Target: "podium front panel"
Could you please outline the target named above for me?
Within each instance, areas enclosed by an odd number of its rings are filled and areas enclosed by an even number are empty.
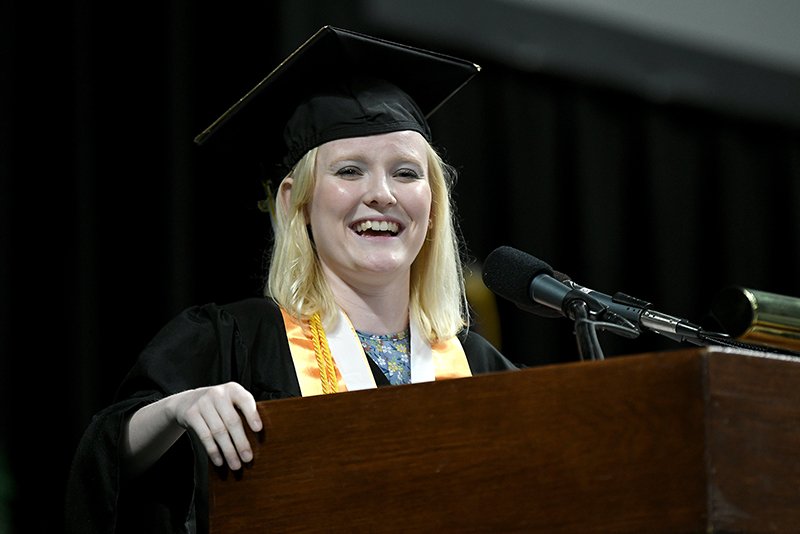
[[[307,533],[487,533],[705,532],[709,523],[706,443],[706,376],[704,356],[694,350],[552,366],[424,384],[258,403],[265,430],[251,437],[255,448],[254,461],[238,473],[216,468],[210,474],[210,520],[212,533],[278,532]]]

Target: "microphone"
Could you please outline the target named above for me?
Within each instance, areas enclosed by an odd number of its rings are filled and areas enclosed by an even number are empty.
[[[532,299],[529,292],[529,287],[535,276],[543,274],[562,282],[569,280],[568,276],[556,272],[546,263],[532,256],[511,247],[504,246],[495,250],[487,256],[483,266],[482,278],[486,286],[496,294],[513,302],[522,310],[544,317],[553,318],[564,316],[560,308],[540,303]]]
[[[493,251],[484,261],[483,280],[486,286],[498,295],[513,302],[522,309],[546,317],[566,316],[574,319],[569,309],[577,301],[585,303],[593,320],[608,322],[625,328],[612,330],[627,337],[637,337],[640,332],[647,330],[681,341],[701,342],[704,333],[701,328],[687,321],[652,310],[650,303],[618,292],[613,297],[578,285],[565,275],[556,272],[546,263],[528,254],[505,245]]]

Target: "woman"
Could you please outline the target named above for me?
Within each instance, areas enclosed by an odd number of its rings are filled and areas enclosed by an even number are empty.
[[[284,132],[288,153],[283,162],[291,169],[277,192],[277,226],[266,298],[191,308],[169,323],[143,352],[118,394],[119,401],[96,417],[80,444],[71,475],[67,503],[68,524],[73,531],[195,532],[207,530],[207,461],[237,469],[253,458],[244,425],[257,432],[262,429],[255,401],[440,379],[514,368],[481,337],[466,332],[466,304],[448,191],[453,178],[432,147],[426,116],[414,98],[386,77],[409,77],[408,66],[424,71],[432,65],[446,72],[447,85],[429,100],[427,86],[420,96],[432,110],[475,73],[475,65],[332,28],[324,28],[260,85],[261,100],[274,101],[276,93],[294,94]],[[220,126],[255,97],[253,91],[201,137]],[[436,81],[440,73],[424,77],[423,87]]]

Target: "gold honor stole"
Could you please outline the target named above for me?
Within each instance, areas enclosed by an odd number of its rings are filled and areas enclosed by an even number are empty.
[[[302,396],[320,395],[324,393],[324,373],[335,373],[336,391],[341,392],[376,388],[375,381],[360,341],[346,314],[341,309],[338,323],[332,332],[324,333],[321,338],[326,339],[334,363],[332,371],[327,370],[315,350],[313,336],[307,323],[304,327],[281,308],[287,336]],[[415,323],[411,321],[410,333],[411,357],[411,381],[417,383],[471,376],[471,372],[462,345],[456,337],[430,345],[419,333]]]

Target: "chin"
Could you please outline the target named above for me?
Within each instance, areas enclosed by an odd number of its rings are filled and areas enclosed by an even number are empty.
[[[372,258],[361,264],[359,270],[377,275],[384,274],[389,275],[401,272],[410,272],[410,262],[400,261],[396,258]]]
[[[374,264],[362,265],[359,270],[363,272],[378,275],[383,275],[381,274],[389,275],[408,270],[406,266],[394,264],[382,264]]]

